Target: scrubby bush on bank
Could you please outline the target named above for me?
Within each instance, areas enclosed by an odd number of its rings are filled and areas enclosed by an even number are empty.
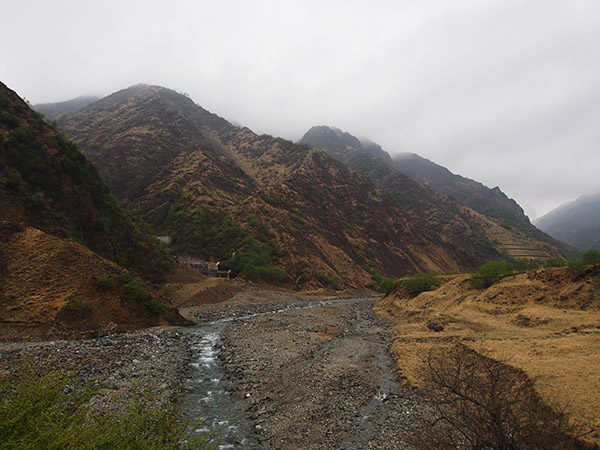
[[[151,394],[136,394],[121,408],[116,411],[98,411],[89,406],[89,400],[98,392],[89,385],[82,384],[73,373],[57,371],[43,373],[26,362],[16,376],[10,374],[0,377],[0,423],[1,449],[6,450],[77,450],[81,449],[158,450],[183,450],[216,448],[207,446],[211,438],[211,434],[193,435],[193,428],[182,418],[178,409],[171,404],[158,406],[153,400]]]
[[[535,390],[535,383],[520,370],[480,354],[463,345],[458,345],[450,349],[435,349],[425,358],[422,376],[425,382],[425,392],[434,411],[432,419],[423,424],[421,433],[412,439],[415,446],[421,449],[580,449],[590,448],[578,440],[587,430],[571,420],[564,409],[544,403]]]
[[[474,273],[471,279],[471,286],[476,289],[484,289],[489,287],[497,282],[504,277],[512,274],[535,270],[539,269],[539,264],[535,261],[531,259],[517,259],[513,261],[508,261],[496,260],[487,262]]]
[[[418,295],[419,293],[431,290],[438,286],[439,286],[440,282],[439,278],[433,274],[419,273],[409,278],[403,280],[401,284],[403,288],[413,295]]]

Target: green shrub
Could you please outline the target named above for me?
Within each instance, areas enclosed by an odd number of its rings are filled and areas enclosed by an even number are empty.
[[[388,278],[384,277],[375,270],[374,269],[369,271],[371,275],[373,280],[368,287],[369,287],[383,293],[388,294],[398,286],[399,281],[395,278]]]
[[[596,264],[600,264],[600,251],[592,249],[588,250],[582,254],[582,259],[585,263],[589,265]]]
[[[476,289],[483,289],[489,287],[498,281],[503,277],[513,272],[511,264],[505,261],[497,260],[486,262],[473,276],[470,281],[471,286]]]
[[[172,300],[176,297],[176,293],[174,289],[170,287],[166,287],[160,290],[160,295],[170,300]]]
[[[128,272],[122,272],[118,275],[117,280],[118,280],[120,284],[126,284],[133,280],[133,279],[132,275]]]
[[[181,419],[180,411],[172,404],[160,406],[155,403],[152,393],[135,393],[122,408],[97,411],[90,406],[89,401],[96,393],[92,387],[81,382],[74,373],[63,371],[42,372],[26,362],[16,375],[12,374],[0,376],[0,435],[2,439],[1,448],[7,450],[75,450],[83,449],[156,450],[177,450],[208,449],[212,434],[195,434],[187,421]]]
[[[331,289],[338,289],[339,285],[339,281],[338,280],[333,273],[334,272],[329,272],[326,274],[322,273],[318,274],[317,278],[320,283]]]
[[[378,288],[380,293],[388,294],[394,290],[398,285],[400,281],[394,278],[385,278],[384,276],[380,282]]]
[[[163,301],[158,298],[152,298],[148,301],[147,305],[148,309],[154,314],[159,316],[163,316],[167,314],[169,310],[169,306],[163,302]]]
[[[144,302],[149,302],[151,299],[151,295],[147,289],[143,286],[136,280],[133,280],[121,286],[121,290],[126,301],[132,301],[141,303]]]
[[[309,274],[305,272],[303,273],[302,273],[299,279],[299,284],[302,284],[306,282],[310,279],[310,274]]]
[[[573,259],[568,261],[567,266],[568,271],[574,274],[579,274],[583,272],[588,265],[584,260],[580,259]]]
[[[511,264],[512,271],[519,272],[525,272],[537,270],[541,267],[535,260],[526,258],[520,258],[514,260]]]
[[[0,122],[6,123],[8,125],[13,129],[19,127],[21,122],[19,118],[16,116],[6,111],[2,111],[0,115]]]
[[[96,280],[97,285],[99,289],[106,291],[111,290],[115,285],[115,279],[108,276],[98,276]]]
[[[7,188],[12,190],[14,191],[18,191],[22,188],[23,184],[23,181],[19,173],[14,171],[9,171],[7,175],[7,177],[4,183]]]
[[[304,224],[304,219],[298,214],[294,212],[290,212],[289,215],[291,219],[301,224]]]
[[[545,263],[545,267],[548,268],[557,268],[564,267],[567,265],[567,261],[561,258],[549,258]]]
[[[439,285],[440,281],[438,277],[432,274],[418,273],[409,278],[402,281],[401,283],[402,287],[410,293],[414,295],[418,295],[419,293],[431,290]]]

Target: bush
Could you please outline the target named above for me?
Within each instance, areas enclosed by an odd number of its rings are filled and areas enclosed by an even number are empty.
[[[118,275],[117,280],[118,280],[120,284],[126,284],[133,280],[133,279],[132,275],[128,272],[122,272]]]
[[[582,254],[582,260],[588,265],[596,264],[600,264],[600,251],[599,251],[591,249]]]
[[[144,302],[149,302],[151,298],[151,295],[148,290],[137,281],[133,280],[128,283],[121,286],[121,290],[123,294],[125,300],[129,301],[133,301],[141,303]]]
[[[59,371],[43,373],[26,362],[16,375],[3,375],[0,379],[0,435],[2,439],[1,448],[7,450],[47,450],[112,449],[129,450],[140,449],[153,450],[208,449],[208,443],[213,437],[209,434],[195,435],[187,422],[181,419],[180,411],[171,404],[158,406],[150,393],[135,394],[119,412],[108,410],[98,411],[89,406],[89,400],[96,394],[95,390],[79,381],[74,373]]]
[[[111,290],[115,285],[115,279],[112,278],[108,276],[98,276],[96,280],[97,285],[99,289],[106,291]]]
[[[432,274],[419,273],[409,278],[404,280],[403,280],[401,284],[403,288],[413,295],[417,295],[420,293],[431,290],[435,287],[439,286],[440,282],[439,278]]]
[[[333,289],[338,289],[339,285],[339,283],[333,272],[328,272],[327,274],[321,273],[317,275],[317,280],[322,284],[328,288]]]
[[[576,275],[580,274],[585,270],[588,265],[584,260],[578,259],[568,260],[567,267],[568,271]]]
[[[484,264],[472,277],[470,281],[471,286],[476,289],[483,289],[489,287],[498,281],[503,277],[513,272],[511,264],[505,261],[494,260],[496,261],[490,261]]]
[[[154,314],[159,316],[163,316],[168,314],[169,310],[169,306],[163,302],[163,301],[158,298],[151,298],[147,304],[148,309]]]
[[[460,344],[450,349],[434,349],[424,361],[423,377],[426,383],[425,391],[435,412],[433,421],[423,424],[421,435],[413,437],[413,442],[417,448],[430,449],[541,449],[586,448],[575,438],[582,435],[583,428],[571,421],[564,409],[545,404],[536,392],[534,383],[522,371],[480,354]]]
[[[561,258],[549,258],[545,263],[545,267],[548,268],[557,268],[564,267],[567,265],[567,261]]]

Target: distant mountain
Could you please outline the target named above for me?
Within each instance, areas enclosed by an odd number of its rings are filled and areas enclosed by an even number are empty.
[[[460,218],[448,211],[446,198],[432,193],[400,173],[397,177],[399,194],[394,197],[378,190],[372,182],[319,150],[233,126],[225,120],[205,110],[186,97],[166,88],[140,85],[120,91],[59,120],[59,127],[80,144],[116,195],[133,208],[160,233],[172,236],[172,250],[209,259],[229,259],[229,263],[252,279],[286,279],[300,286],[363,287],[370,283],[373,271],[392,277],[422,271],[459,270],[476,265],[498,254],[479,222],[485,219],[454,201],[452,209],[460,210]],[[371,152],[381,153],[380,146],[368,145]]]
[[[476,212],[487,218],[484,235],[500,249],[505,250],[515,257],[531,257],[541,259],[562,253],[571,254],[572,250],[541,232],[531,225],[518,204],[509,198],[497,188],[490,189],[479,183],[454,174],[445,168],[414,154],[404,154],[393,159],[379,146],[369,141],[365,144],[350,134],[337,129],[324,126],[310,128],[300,142],[322,149],[335,158],[367,176],[379,187],[400,202],[407,198],[417,206],[417,211],[427,211],[431,203],[444,204],[443,213],[434,215],[433,222],[452,224],[458,217],[474,230],[478,228],[471,225],[472,211]],[[422,186],[428,187],[440,194],[451,198],[442,202],[428,189],[423,189]],[[453,241],[457,241],[462,231],[457,229]],[[457,202],[468,209],[458,208]]]
[[[583,195],[576,200],[562,205],[545,215],[534,221],[535,225],[555,238],[567,243],[583,251],[591,248],[600,249],[600,193],[592,195]]]
[[[63,115],[72,113],[98,100],[100,98],[96,96],[81,96],[74,99],[62,102],[55,103],[37,104],[32,106],[34,110],[44,115],[45,119],[49,121],[56,120]]]
[[[10,89],[0,82],[0,223],[0,324],[0,339],[7,329],[11,332],[20,327],[44,334],[54,330],[62,330],[59,334],[95,329],[111,323],[118,328],[132,328],[157,324],[160,320],[142,305],[125,303],[120,300],[118,288],[103,292],[94,282],[96,277],[113,277],[124,271],[122,266],[148,279],[157,280],[163,276],[170,259],[118,203],[87,158],[62,134],[53,129]]]

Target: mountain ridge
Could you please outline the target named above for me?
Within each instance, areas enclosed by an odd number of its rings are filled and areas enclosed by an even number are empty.
[[[515,257],[532,257],[537,259],[558,256],[563,252],[570,255],[575,254],[567,246],[555,241],[531,225],[518,204],[504,195],[499,188],[489,189],[482,184],[451,173],[450,171],[415,154],[405,154],[404,158],[379,158],[368,151],[358,139],[346,132],[323,126],[310,128],[300,142],[325,150],[332,156],[367,176],[377,185],[401,202],[408,192],[413,191],[411,197],[421,202],[420,210],[426,210],[428,205],[437,201],[433,191],[464,206],[481,215],[478,222],[485,221],[482,217],[488,218],[487,231],[484,236],[493,242],[497,242],[496,247],[508,252]],[[472,214],[461,210],[452,201],[446,200],[447,207],[453,212],[453,217],[459,217],[468,223]],[[406,179],[425,188],[421,191]],[[446,217],[446,223],[451,224],[452,217]]]
[[[434,229],[436,215],[448,216],[437,203],[446,201],[438,197],[430,204],[429,221],[421,223],[408,198],[403,204],[381,193],[368,179],[340,164],[321,151],[268,135],[257,135],[247,128],[239,128],[203,109],[187,98],[169,89],[153,86],[119,91],[59,121],[59,126],[76,141],[94,162],[117,196],[135,209],[161,233],[171,233],[177,252],[195,251],[206,257],[227,257],[236,245],[211,246],[193,230],[205,227],[204,235],[213,234],[227,240],[216,228],[228,230],[229,241],[239,244],[236,254],[253,259],[259,252],[265,265],[280,265],[292,281],[308,278],[313,286],[332,284],[322,280],[334,277],[342,284],[369,284],[373,270],[395,276],[418,271],[458,270],[470,264],[475,265],[497,254],[481,232],[473,233],[466,224],[454,224],[447,218],[442,230]],[[471,255],[460,262],[462,244],[445,235],[453,229],[454,238],[464,232],[464,246]],[[403,178],[403,183],[420,192],[421,187],[408,178]],[[352,198],[357,191],[351,187],[360,185],[362,202]],[[314,245],[310,245],[301,238],[309,234]],[[201,241],[205,243],[203,249],[196,244]]]

